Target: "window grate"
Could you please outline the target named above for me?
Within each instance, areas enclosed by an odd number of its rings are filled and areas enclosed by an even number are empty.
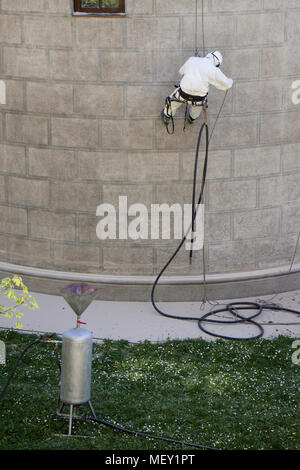
[[[74,12],[93,13],[114,13],[112,14],[119,13],[125,13],[125,0],[74,0]]]

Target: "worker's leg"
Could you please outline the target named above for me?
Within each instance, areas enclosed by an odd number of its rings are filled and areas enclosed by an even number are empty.
[[[170,100],[171,109],[168,109],[168,107],[166,105],[164,109],[164,113],[167,117],[168,116],[172,115],[174,117],[177,111],[184,102],[185,101],[178,102],[180,101],[172,101],[172,98],[174,98],[177,100],[181,99],[180,98],[180,96],[178,92],[178,89],[177,89],[169,96]]]
[[[197,105],[191,105],[193,104],[189,105],[189,115],[192,120],[193,120],[197,119],[200,115],[202,110],[202,104],[201,106]]]

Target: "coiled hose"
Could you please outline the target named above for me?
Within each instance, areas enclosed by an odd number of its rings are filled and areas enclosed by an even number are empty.
[[[151,292],[151,303],[155,310],[161,315],[172,319],[197,321],[199,328],[208,335],[225,339],[238,340],[248,340],[262,337],[264,333],[264,329],[261,324],[257,321],[257,317],[266,309],[290,312],[288,313],[300,314],[300,311],[281,307],[274,304],[262,304],[254,302],[234,302],[230,303],[223,308],[215,309],[200,316],[183,316],[166,313],[157,306],[155,298],[155,292],[160,279],[168,267],[172,262],[184,244],[187,238],[187,234],[192,230],[191,245],[189,257],[190,263],[192,262],[192,256],[193,252],[192,247],[195,228],[195,221],[197,213],[197,209],[201,203],[203,197],[206,180],[208,160],[208,151],[209,145],[215,125],[209,138],[207,122],[205,120],[200,129],[197,142],[194,167],[192,202],[192,221],[186,235],[184,235],[177,248],[163,267],[158,274],[153,284]],[[249,324],[253,326],[258,330],[257,334],[246,337],[229,336],[224,334],[212,332],[203,325],[207,323],[219,325]],[[198,162],[201,142],[203,134],[205,137],[205,155],[202,176],[201,186],[196,207],[196,187],[198,167]],[[221,320],[209,318],[221,312],[229,312],[233,317],[233,319],[223,319]],[[244,316],[237,311],[252,310],[256,312],[248,316]],[[226,97],[226,94],[216,120],[218,119]]]

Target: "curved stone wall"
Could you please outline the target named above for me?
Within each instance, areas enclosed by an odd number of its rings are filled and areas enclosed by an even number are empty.
[[[194,124],[183,131],[183,111],[176,116],[175,135],[169,136],[161,124],[160,113],[165,99],[179,79],[178,69],[187,58],[195,53],[195,0],[126,0],[126,18],[72,16],[72,0],[0,0],[0,79],[2,100],[0,106],[0,219],[1,261],[13,264],[58,271],[111,275],[154,275],[179,243],[173,240],[99,240],[96,234],[98,205],[105,202],[118,206],[118,196],[128,196],[128,204],[139,203],[149,208],[154,203],[190,203],[194,152],[199,126]],[[206,271],[209,276],[239,272],[243,273],[287,266],[291,264],[300,226],[300,131],[300,8],[298,0],[205,0],[205,50],[219,49],[224,55],[223,72],[235,80],[212,138],[206,190],[205,242]],[[194,264],[189,267],[187,251],[183,250],[168,270],[169,275],[202,275],[202,252],[196,252]],[[209,124],[211,129],[225,94],[212,88],[209,97]],[[198,45],[202,50],[202,27],[199,13],[198,26]],[[300,262],[298,253],[293,262]]]

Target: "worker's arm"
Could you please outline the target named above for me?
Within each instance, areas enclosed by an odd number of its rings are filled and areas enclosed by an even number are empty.
[[[188,63],[189,59],[182,65],[183,66],[179,69],[179,73],[180,75],[184,75],[185,71],[186,64]]]
[[[231,88],[233,84],[233,80],[231,78],[227,78],[224,74],[220,69],[216,68],[215,72],[215,76],[213,80],[211,82],[215,87],[221,90],[225,91]]]

